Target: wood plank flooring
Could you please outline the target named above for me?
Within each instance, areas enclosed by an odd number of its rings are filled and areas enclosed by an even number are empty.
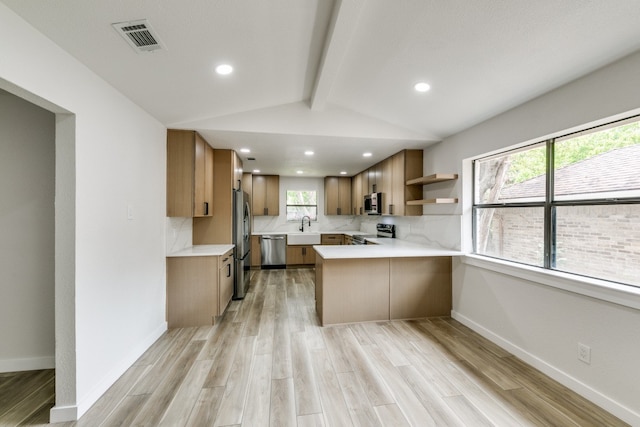
[[[320,327],[315,314],[313,269],[255,271],[245,300],[232,302],[220,322],[212,327],[173,329],[162,336],[78,422],[57,424],[61,426],[310,426],[622,426],[626,424],[537,371],[454,320],[446,318],[383,322]]]

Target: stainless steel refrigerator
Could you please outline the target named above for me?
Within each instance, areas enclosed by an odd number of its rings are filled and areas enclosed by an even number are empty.
[[[251,216],[248,194],[241,190],[233,190],[233,201],[234,205],[233,214],[233,233],[235,274],[233,299],[243,299],[247,291],[249,284],[251,263],[250,258]]]

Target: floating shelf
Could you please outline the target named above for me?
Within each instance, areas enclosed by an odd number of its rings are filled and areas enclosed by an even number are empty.
[[[409,205],[415,205],[438,204],[453,204],[458,203],[458,198],[436,198],[432,199],[427,199],[407,201],[406,204]]]
[[[439,182],[454,180],[458,179],[458,174],[446,174],[439,173],[431,175],[413,179],[406,181],[406,185],[422,185],[434,183]]]

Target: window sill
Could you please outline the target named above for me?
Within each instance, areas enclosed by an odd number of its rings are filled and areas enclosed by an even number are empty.
[[[589,278],[566,273],[538,268],[472,254],[468,254],[460,258],[462,263],[473,266],[501,273],[547,286],[590,297],[635,309],[640,311],[640,288],[629,285],[624,285],[597,279]]]

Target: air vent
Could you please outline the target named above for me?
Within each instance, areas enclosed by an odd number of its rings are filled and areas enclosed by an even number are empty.
[[[247,160],[250,161],[254,161],[257,159],[254,157],[248,157]]]
[[[146,53],[155,51],[163,48],[159,38],[150,25],[146,20],[138,20],[112,24],[115,30],[139,53]]]

